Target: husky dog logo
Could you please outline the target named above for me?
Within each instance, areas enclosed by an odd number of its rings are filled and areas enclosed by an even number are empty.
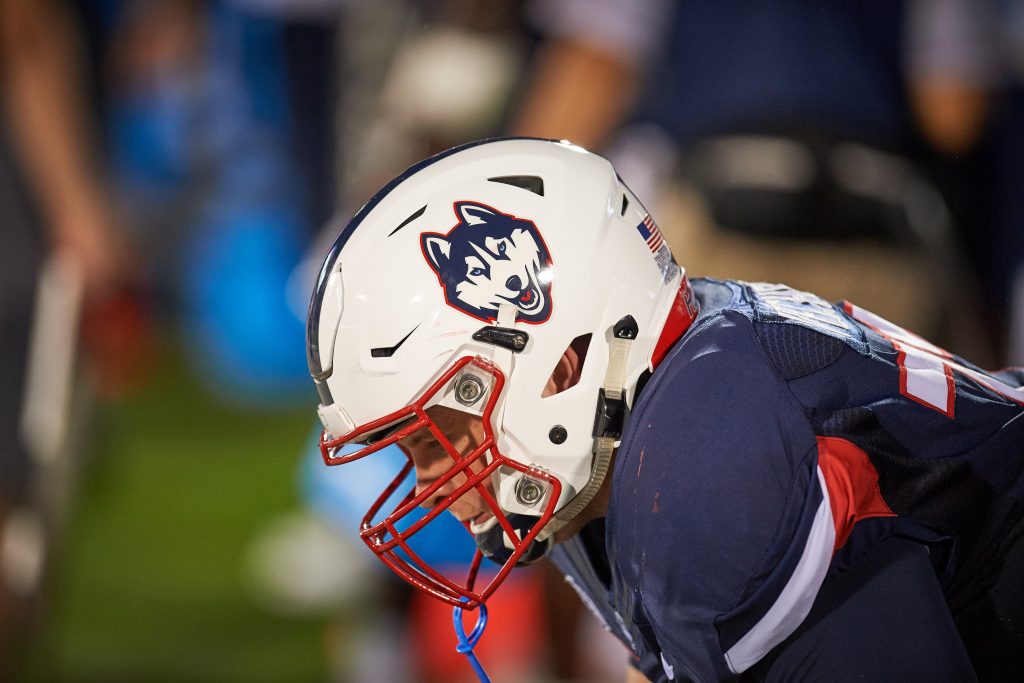
[[[439,279],[447,304],[488,323],[496,320],[499,306],[504,303],[512,304],[519,309],[518,320],[530,323],[544,323],[550,315],[552,306],[551,297],[552,261],[547,248],[534,222],[503,213],[491,207],[471,201],[461,201],[453,204],[458,223],[446,234],[429,232],[421,234],[420,241],[424,257]]]

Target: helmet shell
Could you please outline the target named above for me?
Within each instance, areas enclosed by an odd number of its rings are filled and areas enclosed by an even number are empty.
[[[604,158],[562,140],[504,139],[473,143],[421,162],[396,178],[354,216],[326,257],[310,308],[308,346],[311,371],[321,390],[320,415],[326,431],[336,436],[409,406],[461,356],[480,356],[495,364],[507,377],[494,417],[499,450],[509,457],[552,474],[562,482],[561,507],[581,490],[591,475],[595,405],[607,371],[612,328],[623,316],[632,316],[639,329],[626,363],[626,392],[630,401],[638,377],[652,366],[652,356],[683,274],[647,213]],[[556,394],[544,395],[552,371],[574,339],[591,335],[578,383]],[[515,352],[472,338],[480,329],[495,324],[526,332],[526,347]],[[522,473],[501,471],[497,483],[499,504],[509,513],[532,513],[513,493]],[[446,394],[440,402],[473,413]]]

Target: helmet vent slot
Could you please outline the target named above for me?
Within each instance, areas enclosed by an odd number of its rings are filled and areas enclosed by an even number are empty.
[[[624,217],[626,211],[629,205],[629,200],[625,193],[623,193],[622,198],[621,204],[620,215]]]
[[[379,347],[370,349],[370,355],[374,358],[390,358],[418,327],[418,325],[415,327],[393,346],[389,347]]]
[[[578,384],[581,378],[592,336],[591,332],[580,336],[572,340],[554,367],[542,393],[542,398],[553,396],[572,388]]]
[[[407,218],[392,231],[388,236],[392,236],[404,227],[416,219],[423,215],[427,207],[425,204],[424,206],[419,209]]]
[[[543,197],[544,195],[544,183],[542,178],[538,176],[504,176],[488,178],[488,181],[506,184],[521,188]]]

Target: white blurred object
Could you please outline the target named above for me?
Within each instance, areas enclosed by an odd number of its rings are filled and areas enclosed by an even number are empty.
[[[379,578],[377,567],[369,565],[372,557],[311,512],[299,511],[277,519],[263,531],[248,551],[244,567],[244,577],[256,601],[271,613],[292,616],[332,614],[338,607],[365,599],[371,595]]]
[[[84,281],[81,272],[71,259],[58,253],[47,260],[41,269],[29,349],[23,409],[20,426],[23,439],[33,457],[41,464],[51,464],[55,462],[66,445],[70,427],[79,323],[84,291]]]
[[[26,509],[17,509],[8,516],[0,531],[0,575],[4,584],[15,594],[26,597],[35,593],[41,580],[46,558],[46,533],[41,519],[38,514]]]
[[[511,41],[492,36],[471,33],[451,27],[439,27],[425,30],[414,36],[396,57],[382,96],[384,108],[405,126],[429,130],[454,139],[470,139],[494,129],[499,122],[505,102],[518,76],[522,60],[522,54]]]
[[[407,638],[407,626],[402,615],[378,614],[354,631],[350,640],[337,652],[341,665],[334,680],[340,683],[375,683],[391,681],[413,681],[417,679],[414,662],[410,661],[409,648],[394,646]]]

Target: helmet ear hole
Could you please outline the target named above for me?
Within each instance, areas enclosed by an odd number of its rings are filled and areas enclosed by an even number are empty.
[[[565,350],[553,369],[542,392],[542,398],[553,396],[572,388],[579,383],[592,336],[591,332],[580,336],[572,340]]]

